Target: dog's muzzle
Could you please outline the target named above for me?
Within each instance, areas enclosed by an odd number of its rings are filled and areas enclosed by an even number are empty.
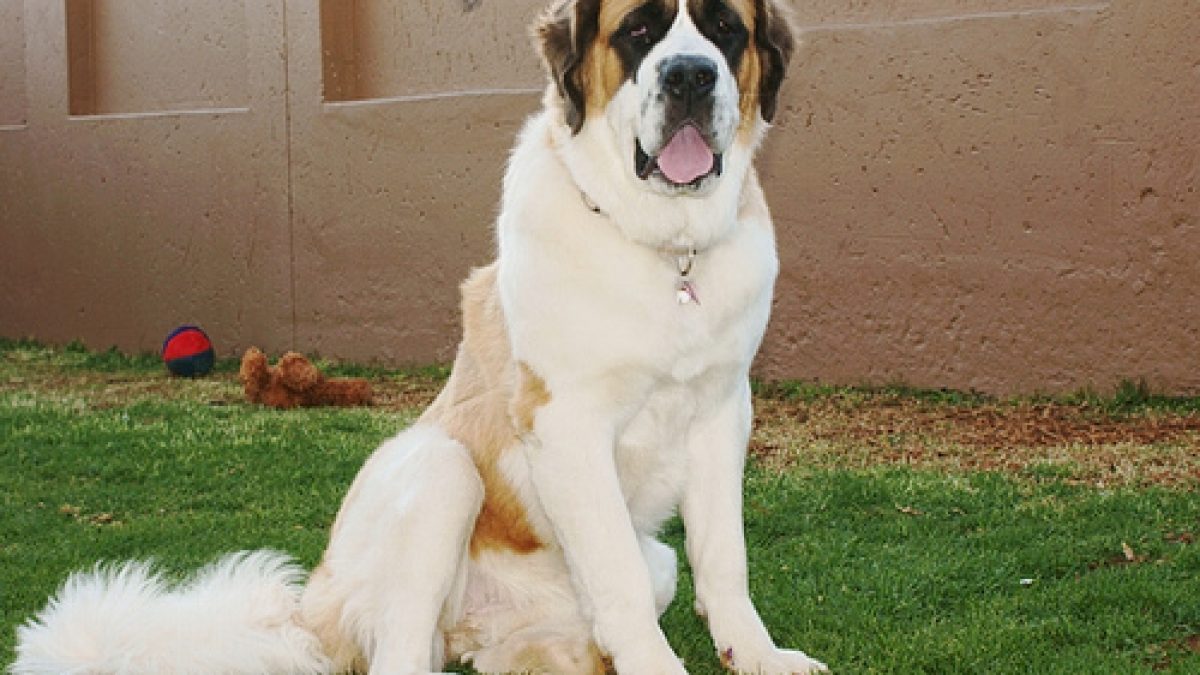
[[[653,154],[637,143],[635,158],[635,171],[643,181],[657,174],[674,186],[698,185],[707,176],[720,174],[722,167],[722,157],[712,149],[711,127],[713,118],[714,94],[719,71],[716,64],[707,57],[695,55],[678,55],[663,61],[659,68],[659,87],[664,104],[663,137],[668,140]]]

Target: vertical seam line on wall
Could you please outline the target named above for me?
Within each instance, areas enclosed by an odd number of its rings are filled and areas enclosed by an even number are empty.
[[[289,284],[289,301],[291,313],[291,325],[289,349],[296,350],[297,328],[296,283],[295,227],[294,185],[292,148],[293,142],[292,103],[292,93],[290,87],[290,39],[287,9],[287,0],[281,0],[283,32],[284,104],[285,122],[285,146],[288,238],[289,254],[288,280]]]

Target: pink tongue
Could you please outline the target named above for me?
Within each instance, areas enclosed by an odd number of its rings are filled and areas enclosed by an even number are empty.
[[[657,159],[657,166],[670,181],[677,184],[688,184],[711,171],[714,164],[714,155],[696,128],[689,124],[681,128],[661,151]]]

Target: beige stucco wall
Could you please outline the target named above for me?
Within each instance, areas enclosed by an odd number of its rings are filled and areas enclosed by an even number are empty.
[[[455,285],[470,266],[487,262],[494,246],[490,230],[505,153],[521,121],[537,105],[542,78],[523,31],[539,0],[0,0],[0,334],[151,350],[174,323],[200,322],[228,355],[251,345],[391,363],[447,360],[457,339]],[[1004,393],[1108,388],[1125,378],[1145,378],[1155,390],[1200,394],[1200,197],[1197,193],[1200,106],[1200,4],[1193,0],[1074,2],[1039,0],[919,0],[843,3],[795,2],[806,39],[789,79],[779,120],[760,162],[777,222],[783,267],[775,313],[758,368],[763,375],[848,383],[902,382]]]
[[[1200,27],[1200,4],[1194,0],[1118,0],[1108,3],[928,0],[854,5],[893,5],[881,19],[859,12],[806,15],[801,21],[813,25],[793,79],[782,124],[764,158],[785,262],[773,329],[762,360],[766,370],[836,381],[903,381],[922,386],[972,387],[988,391],[1063,391],[1089,385],[1104,389],[1123,378],[1144,378],[1157,389],[1200,392],[1200,174],[1200,41],[1190,38]]]
[[[24,110],[25,106],[25,68],[23,59],[25,46],[23,6],[19,3],[11,2],[0,2],[0,126],[20,125],[25,122]]]

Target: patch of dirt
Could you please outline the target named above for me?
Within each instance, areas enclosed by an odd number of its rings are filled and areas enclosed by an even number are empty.
[[[1200,415],[1153,412],[1115,416],[1091,406],[1056,403],[988,403],[948,404],[897,395],[852,393],[844,396],[835,394],[806,401],[768,395],[755,397],[755,427],[749,450],[759,461],[782,468],[795,465],[850,466],[907,465],[946,470],[995,471],[1025,475],[1042,473],[1065,480],[1098,486],[1155,485],[1178,488],[1200,486]],[[438,378],[410,377],[371,382],[376,392],[376,405],[396,409],[421,409],[431,402],[443,384]]]
[[[121,527],[125,524],[116,518],[114,514],[107,512],[85,514],[81,507],[68,504],[62,504],[58,510],[60,514],[76,522],[89,525],[95,527]]]
[[[887,465],[904,465],[941,470],[994,471],[1104,486],[1151,485],[1181,488],[1200,487],[1200,413],[1149,412],[1118,415],[1084,404],[1044,403],[945,402],[900,394],[842,390],[806,398],[769,393],[755,397],[755,426],[749,450],[759,461],[779,469],[801,465],[854,468]],[[221,372],[194,380],[171,378],[164,373],[102,372],[66,369],[35,359],[0,363],[0,392],[24,392],[85,409],[113,408],[148,399],[192,399],[212,405],[238,405],[245,401],[235,372]],[[371,377],[376,408],[412,413],[428,406],[444,383],[435,375],[407,374]]]
[[[1148,650],[1152,660],[1152,670],[1159,672],[1172,669],[1178,657],[1186,655],[1195,655],[1200,654],[1200,634],[1199,634],[1151,646]]]
[[[372,379],[371,383],[375,406],[399,411],[404,410],[423,409],[433,402],[443,383],[432,377],[416,376],[406,376],[383,379]]]
[[[1164,535],[1164,541],[1175,544],[1186,545],[1194,544],[1196,540],[1196,535],[1190,532],[1172,532]]]
[[[756,401],[756,424],[750,451],[768,464],[789,465],[812,462],[818,465],[909,465],[942,469],[993,470],[1017,473],[1044,473],[1064,479],[1098,485],[1147,485],[1182,486],[1200,483],[1200,415],[1155,412],[1114,416],[1089,406],[1054,403],[1001,404],[997,403],[948,404],[890,395],[844,397],[834,395],[809,401],[763,396]]]
[[[152,399],[167,400],[197,400],[213,405],[233,405],[245,402],[242,386],[235,372],[219,372],[193,379],[171,377],[167,374],[107,373],[83,371],[73,372],[48,367],[36,369],[29,368],[19,376],[0,377],[0,392],[27,392],[52,398],[76,400],[86,409],[101,410],[123,407],[140,400]],[[435,377],[419,375],[370,378],[374,399],[373,407],[399,411],[426,407],[433,399],[442,385]]]
[[[240,385],[233,374],[215,374],[202,378],[190,379],[174,378],[165,374],[102,373],[85,371],[73,372],[46,369],[17,377],[0,377],[0,392],[24,392],[61,401],[71,400],[84,409],[101,410],[122,407],[145,399],[172,400],[202,400],[214,405],[226,405],[243,400]]]
[[[1133,566],[1145,564],[1151,559],[1147,556],[1138,554],[1134,550],[1128,543],[1122,542],[1122,549],[1120,553],[1111,556],[1101,561],[1094,561],[1088,565],[1089,569],[1094,570],[1110,567]]]

